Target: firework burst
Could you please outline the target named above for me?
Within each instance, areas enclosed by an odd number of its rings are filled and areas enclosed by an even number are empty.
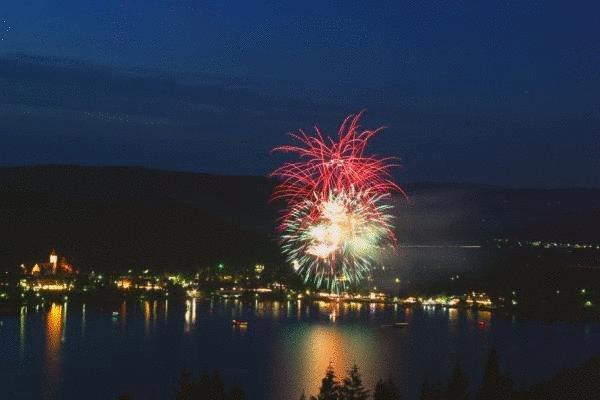
[[[288,260],[306,281],[313,280],[317,287],[328,287],[332,292],[359,283],[368,273],[382,248],[394,244],[393,221],[387,201],[394,191],[404,194],[403,190],[393,182],[389,170],[395,166],[393,158],[378,158],[366,154],[367,143],[382,129],[360,131],[358,123],[362,113],[347,117],[340,127],[337,139],[325,138],[317,127],[314,137],[300,131],[291,135],[299,144],[277,147],[275,151],[298,154],[299,161],[289,162],[271,173],[282,180],[275,189],[273,199],[283,199],[288,205],[280,224],[282,247]]]

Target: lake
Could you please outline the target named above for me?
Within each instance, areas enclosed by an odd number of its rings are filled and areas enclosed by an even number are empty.
[[[575,366],[600,352],[600,323],[548,323],[507,317],[484,311],[353,303],[334,304],[304,301],[243,303],[236,300],[172,300],[127,301],[114,308],[72,302],[54,303],[43,308],[22,308],[19,315],[0,318],[0,397],[12,399],[116,399],[119,394],[129,393],[136,399],[173,399],[176,381],[184,367],[194,372],[218,370],[227,383],[238,383],[245,389],[250,399],[296,400],[305,389],[307,394],[316,392],[327,365],[331,362],[339,375],[356,362],[361,370],[366,384],[371,388],[378,378],[393,377],[409,400],[415,398],[424,380],[434,381],[445,379],[458,360],[473,382],[479,382],[483,363],[491,345],[498,350],[501,366],[509,372],[518,386],[529,385],[551,376],[562,368]],[[398,329],[381,327],[392,322],[409,322],[407,327]],[[233,318],[249,320],[248,327],[233,327]]]

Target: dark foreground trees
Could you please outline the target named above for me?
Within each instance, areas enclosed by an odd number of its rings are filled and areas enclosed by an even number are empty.
[[[469,400],[469,383],[468,379],[462,370],[458,362],[453,371],[445,391],[445,398],[448,400]]]
[[[323,379],[320,387],[319,394],[315,397],[311,395],[311,400],[339,400],[340,384],[335,374],[332,364],[330,363],[326,371],[325,377]]]
[[[211,376],[207,373],[202,373],[198,379],[193,379],[191,372],[184,371],[178,381],[175,398],[177,400],[246,400],[244,391],[240,388],[236,386],[233,387],[227,391],[225,385],[217,372],[214,372]]]
[[[517,399],[513,389],[512,382],[508,375],[501,372],[496,351],[492,349],[487,358],[484,368],[482,383],[475,396],[471,395],[471,389],[469,381],[461,366],[457,363],[445,384],[432,384],[425,382],[418,397],[419,400],[506,400]],[[375,386],[370,397],[368,389],[364,387],[358,368],[355,364],[347,373],[346,377],[340,380],[336,375],[331,363],[327,369],[317,395],[311,396],[309,400],[402,400],[400,390],[390,376],[386,381],[380,379]],[[299,400],[306,400],[307,396],[303,393]]]
[[[373,396],[373,400],[401,400],[399,389],[393,381],[390,376],[386,381],[380,379],[375,386]]]
[[[509,400],[515,398],[513,391],[512,382],[508,375],[502,373],[499,366],[497,354],[495,349],[491,349],[484,367],[482,383],[475,397],[476,400]],[[469,381],[459,363],[457,363],[446,385],[424,383],[419,396],[419,400],[469,400],[474,398],[470,395],[470,386]]]
[[[513,398],[513,388],[512,381],[508,375],[501,372],[498,361],[497,353],[495,349],[491,349],[484,367],[484,373],[481,386],[476,398],[479,400],[509,400]]]
[[[322,380],[317,396],[311,396],[309,400],[366,400],[370,399],[369,390],[364,387],[360,373],[356,364],[351,369],[347,371],[347,376],[340,381],[335,374],[332,364],[329,364],[325,376]],[[373,400],[401,400],[396,386],[390,377],[386,382],[380,380],[376,386],[373,395]],[[306,399],[304,392],[300,398],[302,400]]]
[[[477,388],[472,388],[461,366],[457,363],[448,380],[443,384],[424,383],[417,399],[422,400],[549,400],[553,399],[568,400],[587,400],[598,399],[598,389],[600,385],[600,357],[593,358],[581,366],[563,371],[553,378],[528,389],[515,390],[509,376],[500,369],[497,353],[492,348],[485,363],[481,385]],[[401,400],[400,389],[391,378],[379,380],[373,389],[372,396],[364,385],[358,368],[355,364],[347,373],[346,377],[339,379],[336,375],[333,367],[330,363],[323,378],[317,395],[308,397],[304,392],[299,400]],[[240,388],[235,386],[228,389],[216,372],[211,375],[203,373],[196,379],[188,372],[183,372],[177,382],[175,394],[175,400],[247,400],[244,391]],[[128,396],[121,396],[117,400],[134,400]]]
[[[356,363],[348,372],[348,376],[343,379],[342,384],[340,388],[340,399],[349,400],[367,400],[369,397],[369,391],[365,389],[362,383],[362,379],[358,370]]]

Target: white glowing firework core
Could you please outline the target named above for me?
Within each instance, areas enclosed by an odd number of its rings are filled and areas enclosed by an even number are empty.
[[[379,237],[375,227],[371,226],[363,210],[351,210],[348,204],[352,205],[352,200],[344,196],[338,196],[322,203],[319,210],[320,214],[317,224],[309,227],[307,234],[309,241],[306,252],[322,259],[330,258],[346,249],[358,255],[363,254],[371,250],[376,243],[373,242]]]

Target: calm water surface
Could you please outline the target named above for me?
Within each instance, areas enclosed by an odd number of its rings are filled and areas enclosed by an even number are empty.
[[[497,316],[488,312],[476,312],[447,309],[408,309],[391,305],[332,304],[300,302],[259,302],[244,304],[238,301],[162,301],[127,301],[113,309],[74,303],[56,303],[44,309],[22,308],[20,316],[0,318],[0,376],[1,398],[18,399],[115,399],[119,394],[130,393],[137,399],[172,399],[177,378],[184,367],[195,372],[218,369],[228,383],[239,383],[248,393],[250,399],[296,400],[302,392],[315,393],[329,361],[340,373],[356,362],[362,370],[366,384],[372,386],[379,377],[393,376],[409,399],[415,398],[424,378],[432,381],[446,378],[451,367],[459,360],[473,381],[478,383],[481,369],[490,345],[498,349],[502,366],[509,370],[518,385],[528,385],[550,376],[564,367],[577,365],[600,351],[600,323],[571,324],[524,321]],[[381,328],[381,324],[404,320],[410,324],[404,329]],[[232,327],[232,317],[250,320],[247,328]],[[120,311],[118,316],[112,317],[113,310]]]

